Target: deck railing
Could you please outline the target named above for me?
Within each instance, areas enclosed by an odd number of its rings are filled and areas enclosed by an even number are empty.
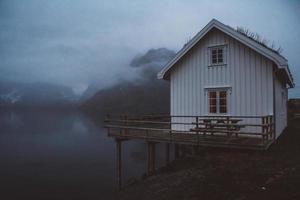
[[[275,140],[274,127],[274,119],[272,115],[258,116],[196,116],[180,115],[176,116],[162,115],[145,115],[141,116],[127,115],[120,115],[116,116],[108,115],[105,120],[109,135],[121,137],[161,140],[180,141],[178,140],[196,141],[199,143],[203,137],[208,138],[215,138],[227,140],[231,138],[253,138],[260,139],[262,144],[268,144]]]

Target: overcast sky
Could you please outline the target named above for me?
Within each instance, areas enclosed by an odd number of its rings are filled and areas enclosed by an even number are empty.
[[[89,84],[95,82],[104,86],[124,77],[128,77],[130,73],[127,66],[133,56],[139,53],[143,53],[152,48],[164,47],[178,51],[189,38],[193,36],[213,18],[233,27],[240,26],[246,27],[281,46],[283,50],[282,54],[289,60],[290,67],[297,84],[300,77],[299,63],[300,49],[300,1],[296,0],[269,1],[265,0],[251,1],[224,1],[198,0],[192,1],[174,0],[50,0],[0,0],[0,80],[33,81],[45,81],[67,85],[78,91],[82,90]],[[300,92],[297,88],[293,95]]]

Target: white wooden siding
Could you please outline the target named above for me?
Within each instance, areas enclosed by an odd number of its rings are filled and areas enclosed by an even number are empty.
[[[276,139],[280,135],[287,125],[287,98],[288,94],[287,89],[282,83],[282,81],[276,77],[274,81],[275,91],[275,104],[276,106],[275,111],[276,135]]]
[[[251,116],[256,115],[266,115],[273,114],[273,79],[272,62],[268,59],[252,50],[231,37],[216,29],[213,29],[196,44],[171,70],[170,78],[171,92],[171,115],[208,115],[207,102],[207,97],[205,93],[205,87],[212,87],[227,86],[231,87],[228,97],[228,115],[235,115]],[[222,66],[209,66],[209,56],[208,47],[220,44],[226,44],[226,65]],[[191,127],[179,125],[173,125],[171,129],[180,130],[185,130]],[[173,119],[173,121],[185,121],[181,118]],[[184,119],[191,122],[192,120]]]

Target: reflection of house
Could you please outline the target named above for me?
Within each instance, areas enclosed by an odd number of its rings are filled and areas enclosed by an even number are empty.
[[[188,130],[187,126],[181,125],[180,122],[188,123],[195,119],[179,116],[241,116],[250,117],[243,122],[254,122],[259,119],[250,118],[253,116],[272,116],[275,123],[275,133],[276,138],[281,134],[287,124],[287,111],[288,89],[294,87],[294,83],[289,70],[287,60],[277,52],[214,19],[213,19],[193,38],[189,41],[165,67],[158,73],[158,78],[169,80],[171,88],[171,111],[170,115],[179,117],[172,117],[171,121],[180,124],[172,124],[172,130]]]

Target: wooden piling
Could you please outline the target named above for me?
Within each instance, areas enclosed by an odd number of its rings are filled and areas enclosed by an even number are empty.
[[[179,156],[179,144],[174,144],[174,147],[175,159],[179,158],[180,154]]]
[[[153,175],[155,171],[155,143],[153,142],[148,142],[148,175]]]
[[[183,144],[180,145],[180,149],[179,153],[180,151],[180,156],[183,157],[185,157],[187,153],[187,146]]]
[[[122,147],[121,149],[122,145],[122,140],[120,139],[116,139],[116,171],[117,181],[118,189],[120,190],[122,186]]]
[[[170,160],[170,144],[168,143],[166,143],[166,164],[169,164]]]

